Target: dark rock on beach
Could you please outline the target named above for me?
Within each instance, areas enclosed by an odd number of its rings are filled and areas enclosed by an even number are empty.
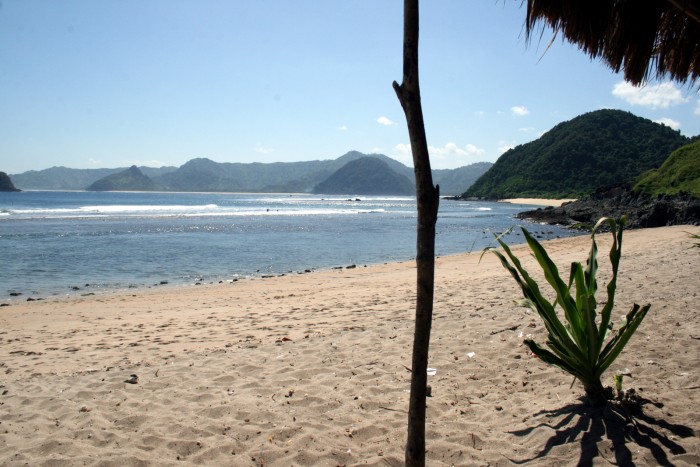
[[[599,218],[607,216],[617,218],[625,214],[628,218],[627,227],[632,228],[641,228],[688,224],[693,225],[700,225],[700,198],[684,193],[655,197],[641,193],[634,192],[627,183],[599,189],[590,195],[556,208],[544,208],[518,213],[517,218],[548,224],[556,224],[585,230],[589,230]]]

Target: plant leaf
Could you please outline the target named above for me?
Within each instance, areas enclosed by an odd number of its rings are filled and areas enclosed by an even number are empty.
[[[522,228],[523,233],[529,246],[533,252],[537,261],[545,274],[545,278],[555,292],[557,297],[557,302],[563,308],[566,319],[570,326],[571,336],[576,343],[577,349],[580,352],[588,345],[582,331],[584,326],[579,312],[576,306],[576,302],[571,296],[569,292],[569,288],[561,279],[557,268],[554,262],[552,261],[544,248],[526,229]]]
[[[606,346],[604,350],[601,354],[601,359],[599,362],[598,374],[601,375],[613,362],[622,351],[644,318],[651,307],[650,303],[642,307],[635,303],[626,317],[626,322],[619,330],[617,334]]]

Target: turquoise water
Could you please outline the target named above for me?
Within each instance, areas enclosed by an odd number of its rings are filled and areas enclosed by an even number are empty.
[[[247,276],[290,274],[307,270],[408,260],[415,257],[416,205],[413,197],[392,197],[195,193],[29,192],[0,193],[0,246],[2,253],[0,272],[0,300],[22,300],[59,294],[79,294],[131,287],[225,281]],[[523,222],[512,218],[516,213],[529,207],[487,202],[462,202],[442,200],[437,225],[436,254],[443,255],[480,250],[492,241],[492,232],[498,233]],[[529,229],[544,238],[569,236],[573,233],[553,226],[528,225]],[[522,242],[522,237],[514,233],[507,237],[510,242]]]

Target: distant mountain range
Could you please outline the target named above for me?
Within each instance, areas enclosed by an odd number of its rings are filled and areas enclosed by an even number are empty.
[[[220,163],[204,158],[192,159],[180,167],[163,167],[159,168],[139,167],[108,169],[73,169],[59,167],[10,175],[16,187],[27,190],[65,190],[164,191],[302,193],[318,192],[319,186],[331,193],[339,193],[347,189],[344,194],[368,194],[367,189],[384,194],[414,194],[414,170],[382,154],[364,154],[354,150],[333,160],[281,163]],[[434,182],[441,185],[441,194],[454,195],[461,193],[493,165],[487,162],[482,162],[451,170],[437,170],[433,172]],[[365,182],[369,179],[375,180],[375,186]],[[350,162],[364,160],[345,168]],[[382,166],[378,165],[374,161],[382,161]]]
[[[125,170],[126,168],[77,169],[69,168],[60,166],[37,171],[33,170],[18,174],[9,175],[17,187],[26,190],[84,190],[93,183],[102,178]],[[177,167],[162,167],[160,168],[138,167],[144,174],[150,177],[158,177],[159,175],[177,170]]]
[[[633,180],[644,172],[661,166],[673,151],[688,143],[692,140],[668,127],[623,111],[615,110],[600,110],[585,114],[557,125],[538,139],[510,150],[503,154],[490,169],[473,184],[462,196],[495,199],[524,197],[547,198],[575,198],[594,191],[598,188]]]
[[[660,168],[673,151],[699,138],[687,138],[671,128],[620,110],[600,110],[584,114],[557,125],[536,140],[507,151],[494,164],[483,162],[451,170],[433,170],[433,182],[440,185],[440,194],[468,198],[498,199],[523,197],[546,198],[579,198],[600,188],[623,183],[634,184],[641,174]],[[99,169],[85,170],[56,167],[40,171],[32,171],[10,176],[15,187],[26,190],[81,190],[221,192],[364,194],[413,194],[415,190],[414,170],[382,154],[368,154],[352,151],[334,160],[281,163],[220,163],[204,158],[192,159],[180,167]],[[648,191],[659,193],[657,185],[670,183],[678,178],[675,172],[686,174],[691,166],[686,155],[677,155],[666,168],[644,183]]]

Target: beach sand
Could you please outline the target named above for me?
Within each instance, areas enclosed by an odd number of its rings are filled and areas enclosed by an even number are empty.
[[[146,289],[26,302],[0,308],[0,465],[230,465],[234,466],[343,465],[403,465],[414,314],[415,263],[409,262],[210,285]],[[580,400],[583,388],[568,375],[533,358],[521,342],[528,333],[543,342],[543,326],[537,317],[512,303],[519,296],[514,283],[493,255],[465,254],[437,259],[435,306],[430,356],[432,397],[427,400],[427,465],[631,465],[699,465],[700,447],[696,431],[700,426],[700,322],[697,299],[700,256],[684,231],[698,231],[694,226],[681,226],[625,232],[617,301],[619,318],[633,302],[653,304],[650,313],[622,354],[603,378],[610,385],[615,369],[631,373],[623,383],[651,401],[630,423],[615,417],[615,412],[584,414]],[[584,260],[591,244],[588,235],[545,242],[566,277],[570,261]],[[609,273],[609,236],[601,233],[601,302]],[[523,246],[515,249],[534,272],[535,268]],[[133,373],[138,376],[137,384],[127,383]]]
[[[498,201],[503,202],[514,204],[534,205],[543,206],[558,207],[565,203],[570,202],[576,201],[576,199],[553,199],[531,198],[515,198],[511,199],[502,199]]]

